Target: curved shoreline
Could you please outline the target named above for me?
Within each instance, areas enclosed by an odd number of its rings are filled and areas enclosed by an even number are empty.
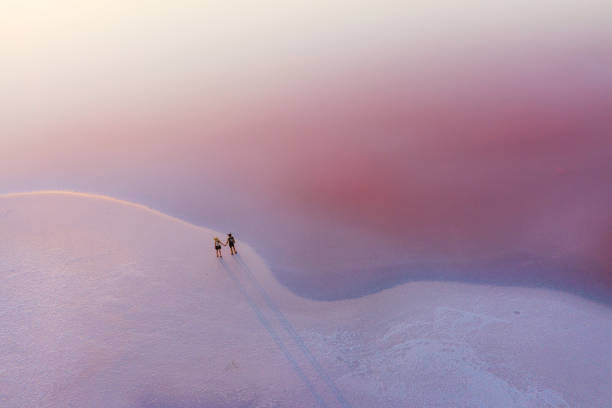
[[[29,196],[35,196],[60,195],[87,198],[112,202],[137,208],[150,212],[154,214],[189,226],[194,228],[205,229],[206,227],[197,225],[155,209],[142,204],[109,196],[96,193],[90,193],[65,190],[41,190],[37,191],[16,192],[0,194],[0,198],[24,197]]]
[[[269,268],[270,262],[264,258],[258,253],[259,258],[268,266],[272,278],[280,285],[288,290],[294,295],[307,300],[318,301],[339,301],[364,297],[413,282],[444,282],[483,285],[494,285],[503,287],[514,286],[536,289],[554,290],[581,297],[586,300],[595,302],[612,308],[612,298],[608,297],[604,291],[589,291],[583,288],[572,289],[564,286],[563,282],[544,284],[540,282],[519,282],[503,281],[503,279],[482,279],[472,276],[466,276],[466,279],[446,279],[442,276],[443,272],[439,272],[428,279],[424,279],[422,271],[412,278],[392,279],[391,283],[383,278],[373,290],[361,290],[354,294],[346,294],[339,297],[329,297],[323,294],[318,296],[297,291],[289,281],[279,276],[276,269]],[[34,196],[63,196],[101,200],[127,206],[145,211],[191,228],[199,230],[212,230],[207,227],[195,224],[155,209],[146,205],[101,194],[66,190],[39,190],[33,191],[15,192],[0,194],[0,198],[12,198]],[[394,267],[380,267],[382,273]],[[243,243],[253,248],[247,241]],[[431,269],[425,266],[424,270]]]

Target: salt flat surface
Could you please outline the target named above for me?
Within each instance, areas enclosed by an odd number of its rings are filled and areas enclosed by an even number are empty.
[[[141,408],[250,407],[608,407],[612,397],[612,310],[604,306],[566,293],[541,289],[434,282],[409,283],[362,298],[321,303],[303,298],[278,284],[261,258],[244,242],[239,242],[239,256],[217,260],[212,249],[212,236],[223,235],[130,203],[84,194],[37,193],[0,196],[0,406],[10,408],[47,407],[137,407]]]

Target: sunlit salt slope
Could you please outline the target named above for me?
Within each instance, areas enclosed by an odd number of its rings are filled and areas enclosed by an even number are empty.
[[[612,313],[609,308],[567,294],[544,290],[433,282],[411,283],[362,298],[335,302],[319,302],[303,299],[276,283],[263,261],[244,242],[239,242],[239,256],[217,260],[211,247],[214,231],[197,227],[137,205],[92,195],[49,192],[0,196],[0,406],[4,408],[53,407],[127,407],[152,408],[245,407],[607,407],[612,398]]]

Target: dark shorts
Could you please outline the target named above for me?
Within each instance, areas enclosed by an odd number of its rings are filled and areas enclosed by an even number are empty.
[[[220,250],[221,248],[221,246],[217,245],[215,247],[216,250]]]
[[[230,248],[234,248],[235,244],[234,243],[230,243],[228,244]]]

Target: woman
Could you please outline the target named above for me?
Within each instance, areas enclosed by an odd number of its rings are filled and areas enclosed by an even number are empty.
[[[216,256],[219,258],[220,257],[222,257],[221,252],[221,246],[224,245],[225,247],[225,244],[221,242],[219,238],[218,237],[214,237],[214,244],[216,252]]]

